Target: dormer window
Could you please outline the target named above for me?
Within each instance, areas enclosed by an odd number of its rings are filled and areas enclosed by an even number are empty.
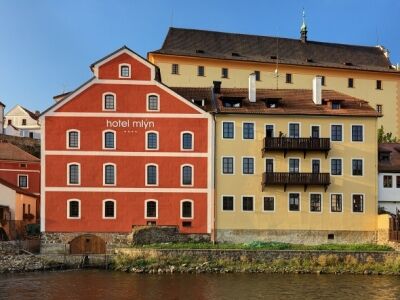
[[[280,98],[267,98],[265,101],[266,107],[269,108],[277,108],[279,105],[279,101],[282,99]]]
[[[130,76],[130,65],[128,64],[121,64],[120,67],[120,72],[119,77],[122,78],[129,78]]]
[[[242,107],[242,97],[222,97],[221,99],[224,107],[238,108]]]
[[[379,155],[379,161],[390,161],[390,152],[380,152]]]
[[[204,107],[205,103],[205,99],[192,99],[191,102],[200,107]]]
[[[341,103],[337,101],[333,101],[332,104],[332,109],[340,109],[341,107]]]

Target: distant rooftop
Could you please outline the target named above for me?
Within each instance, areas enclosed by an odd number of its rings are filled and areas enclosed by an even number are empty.
[[[383,144],[379,144],[379,149],[380,157],[378,165],[378,171],[382,173],[385,172],[392,173],[397,172],[395,173],[400,173],[400,143],[381,143]],[[386,157],[389,159],[384,159],[381,156],[382,153],[386,153],[390,156]]]
[[[41,160],[40,159],[28,153],[16,146],[10,143],[6,142],[1,142],[0,140],[0,160],[8,160],[19,161],[34,162],[38,162]]]

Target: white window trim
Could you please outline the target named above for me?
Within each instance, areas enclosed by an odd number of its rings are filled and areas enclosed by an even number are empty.
[[[255,211],[255,196],[253,195],[241,195],[241,211],[245,213],[250,213]],[[252,197],[253,199],[253,209],[251,210],[243,210],[243,201],[244,197]]]
[[[366,142],[365,141],[365,137],[366,137],[365,133],[365,129],[363,124],[351,124],[350,127],[350,142],[353,143],[357,143],[355,144],[359,143],[358,144]],[[353,141],[353,137],[352,132],[353,126],[361,126],[362,128],[362,141]]]
[[[194,145],[195,140],[194,137],[194,133],[191,131],[182,131],[181,134],[181,146],[180,150],[183,151],[194,151],[194,147],[195,143]],[[190,149],[184,149],[183,146],[183,135],[188,133],[191,134],[192,140],[192,148]]]
[[[249,176],[249,175],[251,176],[256,174],[256,158],[253,156],[242,156],[241,159],[241,174],[245,176]],[[249,173],[249,174],[243,172],[244,160],[244,158],[252,158],[253,160],[253,173]]]
[[[264,157],[264,172],[268,171],[265,169],[267,169],[266,166],[266,160],[269,159],[273,161],[273,174],[276,170],[275,157],[274,157],[266,156],[268,157]]]
[[[301,171],[302,169],[301,167],[302,161],[300,157],[287,157],[288,171],[290,174],[290,159],[297,159],[299,162],[299,170],[298,174],[299,173],[303,172]],[[274,166],[275,168],[275,165]]]
[[[345,209],[344,202],[344,197],[343,193],[330,193],[329,196],[329,212],[335,214],[339,214],[344,212],[344,207]],[[332,196],[333,194],[337,194],[342,196],[342,211],[340,212],[336,212],[332,211]]]
[[[102,132],[102,149],[105,150],[116,150],[117,136],[116,131],[114,130],[107,129]],[[106,148],[105,145],[105,134],[109,132],[112,132],[114,135],[114,147],[112,148]]]
[[[145,215],[144,213],[144,218],[148,220],[154,220],[158,219],[158,211],[159,209],[158,200],[154,199],[147,199],[146,201],[145,199],[144,211]],[[156,217],[147,217],[147,203],[150,202],[156,202]]]
[[[116,219],[117,209],[117,204],[116,200],[112,199],[104,199],[102,202],[102,218],[105,219]],[[106,217],[105,214],[105,203],[110,201],[114,203],[114,217]]]
[[[288,211],[290,213],[300,213],[303,211],[301,210],[302,206],[301,203],[302,193],[297,191],[289,191],[291,192],[287,192],[287,195],[288,199],[287,197]],[[299,209],[298,211],[290,210],[290,194],[299,194]]]
[[[236,126],[235,121],[231,121],[227,120],[228,121],[222,121],[221,132],[221,139],[226,140],[235,140],[235,136]],[[233,123],[233,137],[231,138],[224,138],[224,123]]]
[[[315,124],[310,124],[310,137],[312,137],[312,127],[318,127],[319,129],[319,138],[321,138],[321,125]]]
[[[147,94],[146,95],[146,111],[149,112],[160,112],[160,95],[156,93],[149,93]],[[158,107],[157,105],[158,109],[156,110],[150,110],[149,107],[149,97],[151,96],[157,96],[158,102]]]
[[[235,206],[236,208],[235,201],[235,196],[233,195],[228,195],[225,194],[221,195],[221,212],[227,213],[231,212],[235,212]],[[223,198],[226,197],[232,197],[233,199],[233,210],[224,210],[223,207]]]
[[[262,195],[261,198],[261,202],[262,212],[267,213],[274,213],[276,210],[276,197],[272,195]],[[270,197],[274,199],[274,209],[272,210],[265,210],[264,207],[264,198],[266,197]]]
[[[153,163],[149,163],[145,165],[145,186],[158,186],[159,184],[159,168],[158,164]],[[147,170],[148,166],[155,166],[156,168],[156,184],[148,184],[147,182],[148,176],[148,172]]]
[[[365,214],[366,208],[365,194],[363,193],[351,193],[351,204],[350,202],[351,207],[351,209],[350,207],[352,213],[357,214]],[[355,195],[362,195],[363,197],[363,211],[361,212],[355,212],[353,209],[353,196]]]
[[[226,175],[230,176],[235,175],[235,157],[233,156],[221,156],[221,175]],[[234,160],[232,161],[233,167],[233,173],[224,173],[223,170],[223,162],[224,158],[231,158]]]
[[[313,170],[313,161],[319,161],[320,171],[319,169],[320,173],[323,173],[321,172],[322,166],[321,159],[319,158],[310,158],[310,169],[312,174]]]
[[[393,177],[392,173],[391,175],[387,175],[389,174],[387,173],[385,174],[383,174],[382,177],[382,188],[385,189],[391,189],[395,188]],[[386,176],[390,177],[389,176],[392,178],[392,186],[390,187],[385,187],[384,184],[384,177]]]
[[[365,163],[364,158],[353,157],[351,158],[350,173],[351,177],[355,177],[357,178],[364,177],[365,171],[364,172],[365,168]],[[362,162],[362,175],[353,175],[353,160],[361,160]]]
[[[266,126],[269,125],[273,126],[273,137],[276,137],[276,125],[273,123],[264,123],[264,137],[268,136],[267,135]]]
[[[76,129],[70,129],[66,131],[66,149],[72,149],[72,150],[76,149],[80,149],[80,136],[81,138],[80,130]],[[70,147],[69,144],[70,140],[69,142],[69,133],[71,132],[77,132],[78,134],[78,146],[76,147]]]
[[[242,141],[252,141],[256,140],[256,126],[255,122],[251,121],[242,121],[242,128],[241,133]],[[244,124],[246,123],[253,124],[253,139],[248,139],[246,138],[245,140],[244,135]]]
[[[157,131],[146,131],[145,134],[145,150],[151,151],[155,151],[159,150],[159,132]],[[156,148],[148,148],[148,134],[150,133],[154,133],[156,134],[157,146]]]
[[[323,193],[317,192],[310,192],[309,195],[309,212],[313,214],[321,214],[323,211]],[[311,195],[314,195],[312,194],[317,194],[321,196],[321,210],[319,211],[311,211]]]
[[[118,73],[118,78],[126,79],[128,79],[126,78],[131,79],[132,75],[132,73],[131,64],[125,63],[121,63],[123,64],[119,64]],[[126,66],[129,68],[129,76],[122,76],[121,73],[122,67],[123,67]]]
[[[117,184],[117,165],[114,163],[108,162],[103,164],[103,186],[116,186]],[[105,167],[109,165],[113,165],[114,167],[114,184],[107,184],[105,183],[106,179],[106,172]]]
[[[67,164],[67,185],[70,186],[77,186],[81,185],[81,164],[77,162],[72,162]],[[79,183],[75,184],[69,182],[70,178],[70,165],[78,165],[78,182]]]
[[[67,219],[81,219],[81,200],[77,199],[71,199],[67,200]],[[73,201],[77,201],[78,203],[78,213],[79,211],[78,217],[70,217],[70,202],[72,202]]]
[[[117,103],[117,98],[115,93],[111,92],[106,92],[102,94],[102,111],[116,111]],[[112,95],[114,98],[114,109],[106,109],[105,101],[106,95]]]
[[[25,189],[29,189],[29,178],[28,174],[18,174],[18,176],[17,181],[18,179],[17,186],[20,188]],[[27,186],[25,187],[23,187],[19,186],[20,181],[20,177],[21,177],[24,176],[26,177]]]
[[[328,126],[330,127],[329,131],[330,129],[330,142],[333,143],[343,143],[345,138],[345,132],[343,123],[332,123]],[[342,127],[342,139],[339,141],[333,141],[332,138],[332,127],[333,125],[337,125]]]
[[[293,138],[290,135],[290,125],[294,124],[298,124],[299,126],[299,138],[301,138],[302,137],[301,124],[300,122],[289,122],[288,125],[287,137],[289,138]]]
[[[186,220],[193,220],[194,218],[194,201],[190,199],[184,199],[180,201],[180,218]],[[191,217],[183,217],[183,203],[185,202],[190,202],[191,204]]]
[[[193,187],[194,185],[194,176],[195,172],[194,167],[192,164],[184,164],[180,166],[180,175],[181,173],[180,180],[180,186],[183,187]],[[191,167],[192,173],[192,184],[190,185],[183,184],[183,168],[185,167],[187,166]]]
[[[329,161],[329,172],[330,176],[339,177],[343,177],[344,175],[344,159],[341,157],[331,157]],[[333,159],[337,159],[341,160],[341,175],[336,175],[332,174],[332,160],[335,160]]]

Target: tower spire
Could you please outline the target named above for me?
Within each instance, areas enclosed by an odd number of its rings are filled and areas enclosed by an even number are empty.
[[[300,32],[301,34],[301,40],[303,43],[307,42],[307,31],[308,33],[307,26],[305,20],[305,12],[303,7],[302,18],[302,23]]]

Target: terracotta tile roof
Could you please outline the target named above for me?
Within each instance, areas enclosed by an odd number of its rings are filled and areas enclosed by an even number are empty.
[[[390,160],[386,161],[382,160],[379,160],[378,167],[378,171],[381,172],[387,172],[391,173],[396,172],[400,172],[400,143],[382,143],[384,144],[379,144],[379,153],[386,152],[390,153]]]
[[[32,193],[17,186],[13,184],[12,184],[5,180],[1,178],[0,179],[0,184],[8,187],[16,191],[17,193],[27,195],[32,197],[39,198],[39,196]]]
[[[233,88],[221,89],[221,93],[215,95],[214,105],[212,98],[211,88],[172,87],[173,90],[187,99],[206,99],[204,109],[208,111],[214,111],[218,113],[258,114],[283,115],[304,115],[353,116],[360,116],[377,117],[381,115],[370,106],[367,101],[359,99],[331,90],[322,90],[323,105],[316,105],[312,99],[312,90],[298,89],[257,89],[256,97],[257,101],[253,103],[248,100],[248,89],[243,89]],[[227,107],[223,107],[223,99],[232,99],[232,98],[242,102],[241,108]],[[269,99],[279,99],[278,107],[274,108],[268,108],[265,102]],[[340,101],[341,105],[341,109],[332,109],[329,103],[331,101]]]
[[[220,32],[201,30],[174,28],[170,28],[161,49],[151,52],[169,55],[176,55],[209,58],[272,63],[276,63],[276,57],[279,52],[279,63],[297,65],[317,66],[350,69],[370,70],[375,71],[395,72],[400,73],[392,68],[390,60],[385,56],[384,52],[380,47],[351,45],[310,41],[304,43],[297,39],[292,39],[276,37]]]
[[[0,160],[10,160],[19,161],[34,162],[38,162],[41,160],[36,157],[28,153],[16,146],[10,143],[0,141]]]

